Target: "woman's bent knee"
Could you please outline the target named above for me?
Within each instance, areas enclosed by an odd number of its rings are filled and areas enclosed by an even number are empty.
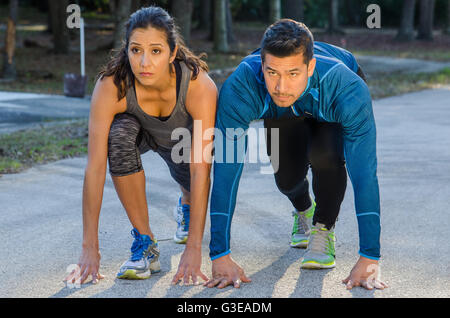
[[[137,119],[130,115],[126,114],[117,114],[112,123],[108,139],[108,158],[110,174],[113,176],[124,176],[139,172],[139,171],[143,170],[139,151],[137,145],[137,139],[141,128]]]

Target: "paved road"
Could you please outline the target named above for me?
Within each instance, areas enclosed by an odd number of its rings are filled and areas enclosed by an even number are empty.
[[[277,192],[272,176],[260,174],[261,164],[247,164],[243,173],[232,230],[232,254],[254,281],[237,290],[228,287],[224,290],[206,289],[200,286],[192,287],[171,286],[170,282],[176,271],[183,247],[171,241],[176,225],[172,218],[172,210],[179,194],[176,184],[170,178],[163,161],[152,153],[142,156],[147,178],[150,217],[152,228],[160,241],[162,272],[145,281],[122,281],[114,278],[121,263],[127,258],[132,239],[129,233],[131,227],[116,195],[109,176],[106,184],[100,223],[101,269],[106,278],[97,285],[88,284],[79,289],[68,289],[62,281],[68,265],[77,261],[81,250],[81,192],[86,158],[71,159],[36,167],[17,175],[6,175],[0,178],[0,203],[2,217],[0,221],[0,268],[1,274],[0,297],[238,297],[450,297],[450,248],[448,241],[450,218],[448,211],[450,200],[450,86],[380,100],[373,103],[378,129],[378,149],[382,215],[382,276],[391,287],[383,291],[368,291],[358,288],[348,292],[340,282],[348,274],[357,258],[358,243],[351,185],[349,184],[337,226],[337,268],[330,270],[315,271],[298,269],[304,250],[289,248],[288,243],[292,222],[290,202]],[[208,257],[209,219],[206,226],[203,254],[203,270],[210,276],[210,262]]]
[[[52,95],[25,93],[5,92],[0,92],[0,133],[9,133],[21,129],[28,128],[53,120],[64,120],[78,118],[84,118],[89,115],[90,101],[90,97],[80,98],[72,98],[59,95]]]
[[[357,60],[368,77],[372,77],[381,74],[387,74],[391,73],[400,74],[407,74],[428,73],[437,72],[445,68],[450,68],[450,62],[442,62],[412,59],[377,56],[368,56],[356,55]]]

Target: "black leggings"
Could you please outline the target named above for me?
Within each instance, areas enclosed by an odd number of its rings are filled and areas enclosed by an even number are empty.
[[[341,125],[334,123],[322,123],[310,118],[284,118],[282,119],[264,119],[264,125],[267,129],[267,151],[274,167],[276,184],[279,190],[289,198],[295,208],[300,211],[308,209],[311,204],[307,174],[310,165],[312,169],[313,182],[312,186],[315,197],[316,207],[312,224],[323,223],[329,230],[335,224],[345,192],[347,184],[347,177],[343,152],[343,139]],[[277,165],[273,162],[276,156],[271,156],[270,150],[277,147],[271,147],[271,128],[279,128],[279,161]]]

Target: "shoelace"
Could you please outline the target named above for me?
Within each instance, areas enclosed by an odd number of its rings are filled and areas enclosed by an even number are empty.
[[[328,253],[330,239],[328,235],[330,231],[323,231],[319,229],[313,229],[309,244],[309,249],[316,252],[323,253],[325,252]]]
[[[132,253],[131,257],[131,261],[137,261],[143,258],[146,248],[145,243],[142,237],[137,229],[132,229],[131,234],[134,238],[133,245],[132,243],[131,249],[131,253]]]
[[[189,227],[190,211],[190,206],[188,205],[182,205],[182,210],[184,221],[184,231],[188,231]]]
[[[297,225],[296,232],[293,234],[297,233],[299,233],[303,234],[307,232],[309,227],[308,226],[306,217],[304,212],[292,211],[293,216],[297,215]]]

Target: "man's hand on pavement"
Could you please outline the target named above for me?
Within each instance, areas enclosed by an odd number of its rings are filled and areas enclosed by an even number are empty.
[[[241,283],[248,283],[252,280],[246,276],[243,269],[236,263],[232,259],[229,254],[216,259],[212,263],[212,279],[205,283],[204,286],[211,288],[216,286],[220,289],[224,288],[229,285],[232,285],[236,288],[240,288]]]
[[[388,285],[381,281],[379,277],[380,273],[380,269],[379,264],[377,260],[372,260],[361,255],[359,259],[353,268],[350,274],[347,278],[342,281],[347,286],[345,287],[349,290],[357,286],[361,286],[371,291],[374,288],[379,289],[383,289],[388,287]]]

